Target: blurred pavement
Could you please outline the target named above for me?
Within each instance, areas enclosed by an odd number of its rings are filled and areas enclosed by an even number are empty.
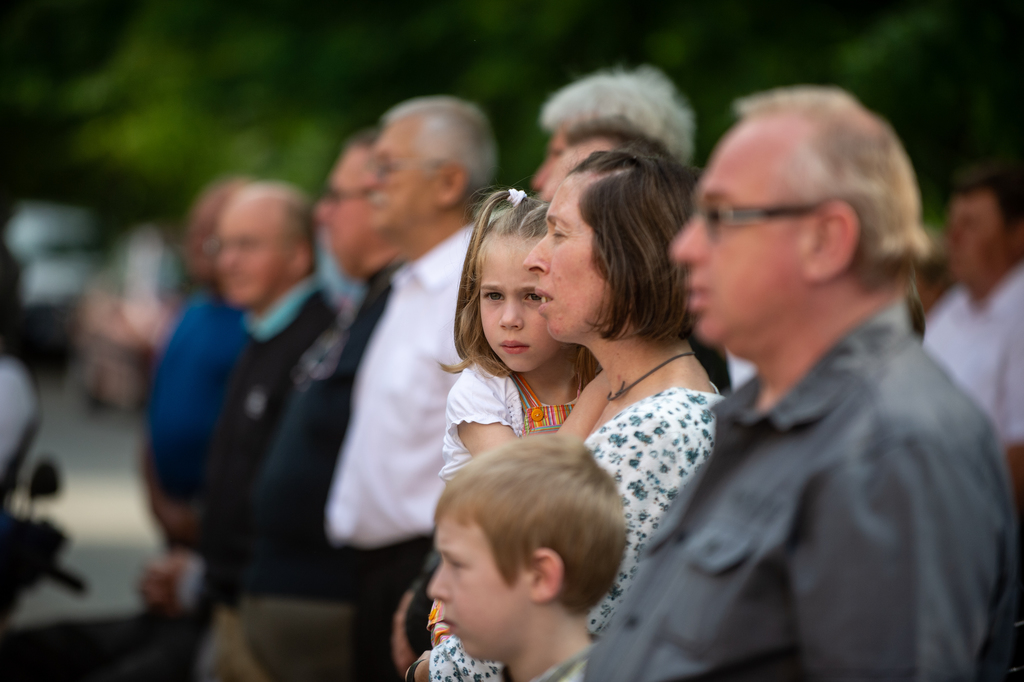
[[[125,615],[137,612],[142,606],[135,588],[145,562],[159,551],[160,541],[145,502],[137,461],[142,425],[142,412],[91,408],[73,378],[60,369],[45,367],[37,370],[43,415],[41,428],[23,473],[27,475],[41,455],[53,458],[59,466],[62,483],[61,493],[51,501],[40,501],[35,516],[53,521],[71,540],[60,556],[62,566],[85,580],[89,590],[81,597],[46,579],[23,594],[12,620],[14,626],[46,623],[69,618]]]

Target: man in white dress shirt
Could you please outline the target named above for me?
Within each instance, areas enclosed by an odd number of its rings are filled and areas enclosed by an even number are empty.
[[[488,120],[476,106],[449,96],[416,98],[397,105],[382,117],[382,132],[371,157],[377,179],[371,190],[374,227],[398,248],[406,263],[393,275],[391,296],[365,352],[355,383],[351,421],[339,457],[326,508],[326,532],[333,543],[359,549],[359,590],[356,636],[356,680],[397,680],[390,652],[391,619],[404,591],[416,576],[432,543],[433,511],[444,485],[437,476],[443,464],[442,449],[447,395],[457,376],[443,372],[439,364],[455,362],[453,327],[458,285],[468,242],[469,201],[474,193],[490,184],[496,164],[496,147]]]
[[[947,233],[950,269],[958,283],[935,305],[927,320],[925,347],[947,370],[952,377],[988,414],[1004,447],[1019,509],[1024,509],[1024,166],[988,165],[971,170],[956,183],[949,207]]]

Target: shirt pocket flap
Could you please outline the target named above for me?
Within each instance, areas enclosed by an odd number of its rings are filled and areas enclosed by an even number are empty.
[[[711,575],[723,573],[743,562],[752,552],[754,543],[749,534],[743,534],[731,529],[719,527],[703,529],[698,536],[693,539],[687,552],[691,564],[704,573]]]

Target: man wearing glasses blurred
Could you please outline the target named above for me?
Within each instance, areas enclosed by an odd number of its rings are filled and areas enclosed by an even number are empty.
[[[437,476],[443,464],[441,452],[447,394],[457,377],[442,371],[439,364],[456,360],[453,327],[458,285],[468,241],[469,202],[474,192],[490,184],[496,163],[496,148],[487,118],[476,106],[452,97],[437,96],[412,99],[393,108],[382,117],[383,130],[372,151],[375,178],[370,188],[373,225],[379,234],[394,245],[406,263],[393,275],[390,295],[380,321],[369,341],[353,389],[352,416],[339,457],[326,507],[327,533],[334,545],[356,547],[359,585],[355,672],[359,681],[398,680],[390,650],[392,615],[432,546],[433,511],[444,485]]]
[[[346,144],[316,208],[316,221],[327,233],[333,256],[343,273],[354,281],[366,283],[366,294],[354,316],[342,313],[303,356],[292,376],[294,386],[253,489],[253,545],[240,602],[240,616],[248,645],[273,680],[299,682],[330,679],[342,682],[355,679],[352,669],[357,589],[355,552],[349,547],[331,547],[324,532],[324,507],[340,447],[350,421],[353,383],[368,340],[382,314],[390,292],[390,278],[396,266],[396,250],[373,230],[367,190],[372,179],[369,160],[377,132],[372,130],[354,135]]]
[[[990,417],[1004,447],[1015,489],[1018,508],[1024,510],[1024,166],[988,163],[969,170],[957,179],[949,205],[946,235],[950,270],[958,284],[941,299],[929,316],[924,346]]]
[[[1015,606],[1016,525],[1014,504],[998,443],[986,418],[928,357],[912,334],[902,297],[909,267],[925,246],[918,191],[911,164],[891,127],[838,88],[800,87],[770,91],[739,101],[740,122],[721,140],[697,189],[698,215],[685,226],[673,247],[674,256],[690,268],[690,304],[701,336],[755,362],[759,376],[717,407],[716,450],[698,478],[676,501],[654,537],[629,595],[588,664],[587,680],[1004,679],[1010,658]]]
[[[237,667],[245,665],[245,651],[237,615],[243,570],[251,548],[251,489],[292,384],[291,375],[299,357],[333,320],[334,314],[321,297],[313,276],[313,221],[308,201],[295,189],[282,183],[254,183],[239,191],[226,208],[217,227],[217,268],[225,299],[246,310],[246,325],[251,339],[235,367],[211,445],[199,547],[204,563],[205,592],[213,604],[218,673],[222,680],[238,679]],[[161,582],[144,583],[144,593],[160,594]],[[168,573],[174,574],[180,564],[170,564]],[[182,606],[170,599],[169,610]],[[182,595],[178,585],[172,597]]]

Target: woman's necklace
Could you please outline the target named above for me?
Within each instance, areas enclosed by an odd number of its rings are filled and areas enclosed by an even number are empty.
[[[689,351],[671,357],[658,365],[632,383],[627,386],[624,380],[622,386],[617,392],[613,393],[609,392],[607,399],[610,402],[616,400],[635,386],[661,368],[673,361],[682,357],[694,355],[694,351]]]

